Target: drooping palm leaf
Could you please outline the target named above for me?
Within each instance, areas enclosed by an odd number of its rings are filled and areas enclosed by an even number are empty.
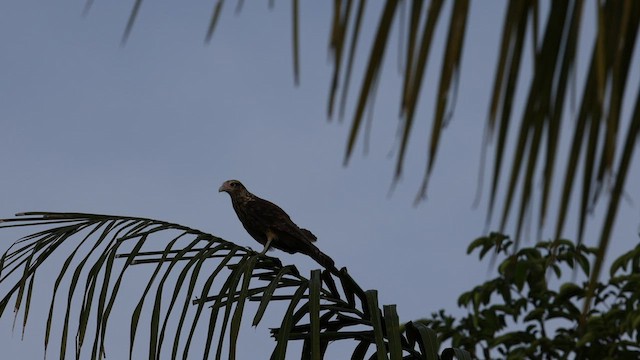
[[[280,327],[271,330],[277,342],[271,358],[284,360],[289,341],[304,340],[302,358],[322,359],[330,342],[341,340],[355,340],[354,359],[364,356],[369,345],[375,345],[378,358],[392,358],[429,359],[423,349],[434,349],[424,336],[417,337],[400,328],[395,306],[384,306],[384,314],[379,310],[376,291],[363,291],[343,268],[339,277],[339,289],[332,273],[313,270],[309,279],[302,276],[294,266],[283,266],[278,259],[262,255],[219,238],[185,226],[143,218],[74,213],[54,213],[35,212],[22,214],[17,218],[0,220],[0,228],[41,227],[45,229],[17,240],[2,257],[0,264],[0,316],[4,316],[8,304],[15,298],[14,313],[24,309],[23,327],[27,326],[30,301],[34,294],[33,283],[41,267],[59,246],[72,248],[62,264],[54,285],[46,328],[45,352],[53,333],[60,333],[59,359],[67,357],[70,338],[75,338],[75,358],[81,358],[86,347],[85,339],[93,337],[91,345],[91,359],[98,359],[106,353],[105,342],[110,317],[117,305],[115,299],[125,296],[118,290],[133,265],[152,269],[131,316],[129,355],[133,359],[135,349],[147,349],[149,359],[163,358],[171,348],[171,359],[193,357],[192,343],[199,321],[208,319],[206,341],[201,353],[207,358],[214,352],[219,359],[226,348],[229,360],[235,358],[237,340],[247,300],[260,303],[252,321],[254,326],[260,323],[269,304],[274,301],[285,301],[288,305]],[[150,313],[148,338],[140,340],[141,317]],[[67,300],[63,323],[53,308],[57,300]],[[77,322],[70,320],[73,313],[79,313]],[[95,320],[95,329],[87,326]],[[188,278],[188,288],[183,290]],[[141,344],[148,339],[148,346]]]
[[[567,119],[565,102],[569,81],[576,77],[577,48],[585,5],[583,0],[551,2],[546,14],[541,14],[537,0],[507,2],[492,94],[486,126],[487,140],[496,140],[488,210],[489,222],[499,194],[505,195],[498,226],[504,230],[509,222],[515,223],[516,246],[525,225],[531,222],[533,204],[539,207],[537,226],[539,230],[545,226],[551,204],[556,168],[559,163],[566,171],[561,187],[555,227],[556,238],[562,236],[573,191],[576,187],[575,174],[579,161],[583,163],[578,223],[577,241],[581,242],[589,213],[607,183],[625,182],[626,172],[621,160],[616,168],[616,158],[626,155],[619,142],[625,93],[631,61],[636,47],[640,18],[640,3],[636,1],[596,1],[598,25],[593,42],[593,49],[573,134],[563,135],[560,131]],[[441,11],[442,1],[433,0],[425,9],[421,0],[412,0],[409,15],[405,38],[407,51],[401,100],[401,133],[395,176],[400,177],[415,118],[415,108],[428,62],[434,26],[446,13]],[[444,125],[448,116],[445,110],[452,106],[449,99],[455,94],[455,75],[459,66],[468,9],[465,1],[455,1],[452,6],[448,37],[444,49],[443,65],[430,138],[428,163],[418,199],[424,199]],[[367,103],[373,102],[372,84],[379,78],[390,29],[396,12],[403,9],[396,1],[388,0],[383,8],[373,43],[356,107],[346,152],[346,160],[350,158],[361,131],[362,116]],[[524,71],[521,67],[526,33],[531,33],[534,63],[525,105],[511,150],[507,145],[513,134],[513,105],[517,99],[516,89]],[[342,24],[342,31],[361,20],[345,11],[336,11],[334,21]],[[558,159],[558,145],[569,136],[574,138],[567,159]],[[501,190],[506,154],[513,154],[508,181]],[[336,55],[334,79],[341,73],[341,57]],[[342,33],[334,49],[343,48],[348,37]],[[607,211],[605,225],[615,220],[615,210]],[[533,183],[537,179],[542,179],[542,188],[537,192]],[[545,27],[539,36],[540,16],[544,16]],[[605,238],[609,232],[604,225],[600,238]],[[627,132],[626,137],[635,143],[637,137]],[[601,241],[602,255],[609,241]],[[618,203],[613,197],[609,201],[609,207]],[[346,97],[348,88],[344,85],[342,97]],[[349,72],[342,84],[349,84]],[[596,267],[595,279],[600,275]],[[332,93],[340,90],[332,87]]]

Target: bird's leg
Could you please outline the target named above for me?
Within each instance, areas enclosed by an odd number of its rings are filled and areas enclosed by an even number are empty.
[[[269,237],[265,245],[263,250],[262,251],[259,255],[265,255],[265,254],[269,249],[271,243],[273,239],[272,237]]]
[[[277,236],[271,229],[267,229],[267,230],[265,233],[267,240],[266,245],[265,243],[264,248],[260,254],[261,255],[265,255],[265,253],[269,250],[270,244],[271,244],[273,240],[277,238]]]
[[[270,229],[268,229],[265,233],[267,240],[266,245],[265,243],[264,248],[262,251],[259,255],[265,255],[268,250],[269,250],[270,244],[271,244],[273,240],[277,238],[276,234]]]

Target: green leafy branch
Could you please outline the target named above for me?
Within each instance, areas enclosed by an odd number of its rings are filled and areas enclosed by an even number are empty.
[[[496,233],[475,240],[469,247],[468,252],[478,251],[480,259],[490,253],[504,258],[498,267],[498,276],[462,294],[458,300],[459,306],[469,308],[469,314],[458,319],[446,314],[444,310],[420,321],[436,330],[440,341],[451,341],[452,346],[464,349],[474,354],[481,354],[487,359],[499,357],[506,359],[564,359],[569,358],[592,359],[637,359],[640,354],[640,244],[615,260],[611,267],[609,281],[597,283],[593,294],[594,304],[585,318],[581,312],[579,302],[586,298],[592,258],[596,256],[597,249],[575,244],[568,240],[541,242],[532,247],[523,248],[515,252],[510,251],[514,244],[508,237]],[[574,278],[579,275],[584,279],[580,282],[563,280],[563,269],[572,272]]]

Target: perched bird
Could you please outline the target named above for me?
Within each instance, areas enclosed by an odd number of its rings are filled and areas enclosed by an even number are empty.
[[[219,192],[227,192],[230,196],[233,207],[240,221],[249,234],[264,247],[261,254],[265,254],[271,246],[291,254],[296,253],[302,253],[309,256],[331,272],[338,274],[334,262],[330,257],[323,253],[313,244],[318,238],[308,230],[298,227],[282,209],[271,202],[258,197],[249,192],[242,183],[236,180],[226,180],[219,189]]]

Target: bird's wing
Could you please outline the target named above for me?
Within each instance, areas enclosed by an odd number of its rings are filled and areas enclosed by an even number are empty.
[[[246,212],[247,217],[253,224],[249,227],[245,226],[247,230],[254,225],[261,229],[265,232],[265,237],[275,236],[272,246],[289,253],[294,253],[299,252],[308,255],[324,267],[335,274],[339,274],[334,262],[330,257],[320,251],[312,242],[316,240],[316,236],[306,229],[299,228],[281,208],[272,202],[254,196],[254,198],[243,205]]]
[[[286,237],[291,237],[307,242],[315,241],[315,237],[310,231],[301,229],[293,222],[285,211],[275,204],[269,201],[256,197],[254,200],[247,203],[247,210],[253,214],[252,218],[259,218],[263,226],[272,229],[278,235],[283,233]]]

